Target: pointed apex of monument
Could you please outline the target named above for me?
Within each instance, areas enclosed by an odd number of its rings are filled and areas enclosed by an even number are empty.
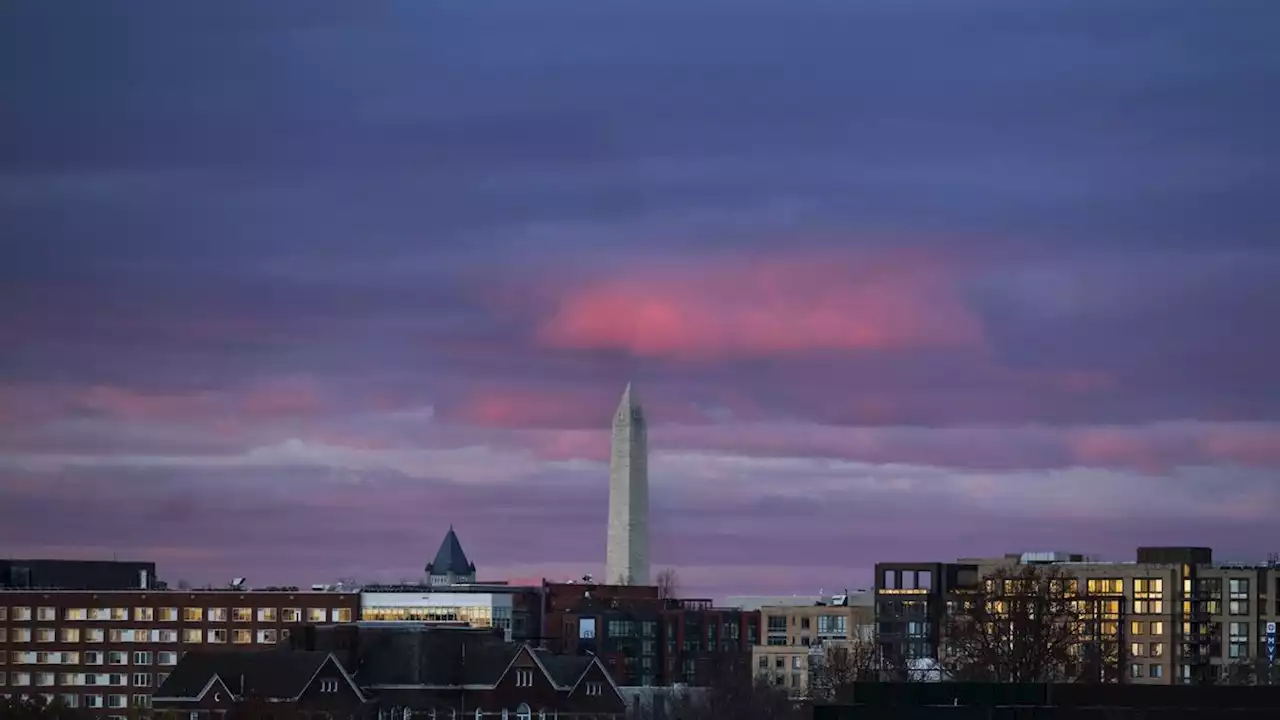
[[[637,407],[639,404],[635,394],[632,388],[632,383],[628,380],[620,400],[619,407]]]

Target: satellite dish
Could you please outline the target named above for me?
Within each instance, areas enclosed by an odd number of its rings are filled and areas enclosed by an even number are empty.
[[[231,583],[233,587],[238,587],[242,586],[246,582],[246,578],[242,577],[238,577],[233,579],[232,583]]]

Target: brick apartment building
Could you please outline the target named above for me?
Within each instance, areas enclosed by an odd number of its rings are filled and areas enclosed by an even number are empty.
[[[680,600],[660,598],[657,586],[604,585],[585,583],[545,583],[545,646],[556,652],[597,655],[621,686],[666,685],[677,683],[706,685],[723,672],[738,672],[747,677],[751,648],[759,639],[759,611],[714,607],[709,600]]]
[[[154,691],[189,650],[268,648],[285,641],[293,630],[309,623],[342,623],[354,621],[359,605],[358,594],[280,589],[254,590],[236,588],[221,590],[66,590],[0,589],[0,695],[43,696],[48,702],[57,699],[72,707],[90,710],[97,716],[118,719],[145,717]]]
[[[1276,660],[1276,624],[1280,619],[1280,563],[1247,564],[1214,562],[1210,548],[1186,547],[1145,547],[1137,550],[1136,562],[1089,562],[1084,556],[1064,553],[1027,553],[996,558],[963,559],[952,563],[881,563],[876,566],[876,637],[883,654],[912,658],[937,658],[942,629],[955,604],[982,588],[983,579],[998,569],[1028,564],[1044,564],[1076,580],[1077,591],[1096,611],[1101,631],[1115,641],[1119,654],[1114,681],[1135,684],[1205,683],[1220,680],[1236,666],[1272,667]]]

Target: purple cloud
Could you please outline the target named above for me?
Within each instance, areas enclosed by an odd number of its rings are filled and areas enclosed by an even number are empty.
[[[0,540],[11,554],[154,557],[172,579],[308,582],[346,575],[388,580],[416,575],[451,521],[486,576],[572,576],[596,569],[603,556],[608,418],[624,381],[635,381],[652,419],[655,562],[681,566],[685,585],[697,593],[782,592],[865,584],[891,536],[896,560],[1056,547],[1127,558],[1136,544],[1210,543],[1226,555],[1264,555],[1280,450],[1279,248],[1275,247],[1279,100],[1256,90],[1280,69],[1269,33],[1279,10],[1268,0],[1216,14],[1191,1],[1143,0],[1119,7],[987,0],[959,9],[947,2],[656,3],[583,7],[571,2],[358,6],[326,2],[188,6],[140,1],[83,14],[48,4],[14,3],[0,10],[0,42],[16,59],[0,86],[14,109],[0,124],[17,141],[0,147],[0,348]]]

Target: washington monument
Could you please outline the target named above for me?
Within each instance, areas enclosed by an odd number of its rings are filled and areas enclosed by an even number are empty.
[[[648,521],[649,500],[647,462],[647,427],[642,409],[628,382],[613,419],[611,445],[608,528],[605,582],[612,584],[649,585],[649,544]]]

